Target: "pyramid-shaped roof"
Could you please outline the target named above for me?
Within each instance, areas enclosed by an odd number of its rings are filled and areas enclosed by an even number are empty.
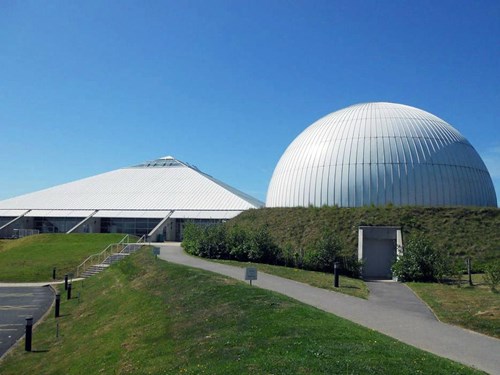
[[[88,212],[99,211],[98,216],[147,217],[163,217],[166,211],[203,211],[208,212],[233,211],[237,212],[262,206],[262,202],[227,185],[202,172],[195,167],[169,156],[134,166],[120,169],[5,200],[0,201],[0,216],[15,216],[24,210],[31,210],[28,216],[86,216]]]

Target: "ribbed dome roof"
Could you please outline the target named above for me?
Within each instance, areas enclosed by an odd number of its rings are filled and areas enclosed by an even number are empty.
[[[425,111],[409,106],[391,103],[365,103],[351,106],[325,116],[304,130],[289,146],[276,166],[269,186],[266,205],[270,207],[284,206],[335,205],[347,207],[393,204],[398,205],[447,206],[497,206],[496,196],[491,178],[481,158],[472,146],[458,131],[441,119]]]

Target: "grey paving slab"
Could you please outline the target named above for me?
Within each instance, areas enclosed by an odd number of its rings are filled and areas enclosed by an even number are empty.
[[[27,317],[33,317],[33,325],[46,313],[52,303],[54,298],[53,290],[47,286],[11,286],[7,287],[0,287],[0,358],[4,355],[9,348],[20,338],[25,334],[25,325]],[[33,336],[33,350],[36,350],[35,333]]]
[[[369,300],[365,300],[322,289],[317,288],[298,282],[259,272],[258,280],[252,282],[255,286],[280,293],[380,332],[413,346],[496,375],[500,375],[500,340],[457,327],[442,323],[435,319],[434,315],[421,311],[412,311],[413,306],[419,305],[407,293],[383,288],[379,290],[378,296]],[[160,259],[222,274],[240,280],[244,280],[244,269],[207,261],[186,255],[178,243],[165,244],[157,243],[153,245],[160,247]],[[386,295],[387,304],[382,302],[384,292]],[[397,300],[397,294],[406,296]]]

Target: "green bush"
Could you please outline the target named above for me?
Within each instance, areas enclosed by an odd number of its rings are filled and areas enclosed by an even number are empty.
[[[325,230],[322,235],[304,255],[304,268],[324,272],[333,272],[335,262],[340,261],[342,248],[343,248],[339,239],[334,233]]]
[[[496,260],[486,265],[484,270],[485,272],[484,276],[484,280],[491,289],[492,291],[496,291],[497,286],[500,284],[500,261]]]
[[[184,237],[182,245],[188,253],[198,256],[209,258],[222,259],[232,259],[243,261],[263,262],[273,264],[281,264],[283,261],[283,257],[278,247],[272,239],[267,228],[263,227],[254,230],[246,229],[235,226],[229,228],[223,224],[218,224],[202,227],[190,222],[186,227],[184,233]]]
[[[184,228],[182,246],[189,254],[195,255],[199,255],[198,252],[200,248],[200,243],[203,236],[203,229],[202,227],[191,222],[188,222]]]
[[[227,237],[228,243],[229,255],[231,259],[234,259],[240,261],[248,261],[248,254],[250,250],[249,248],[251,244],[248,231],[236,226],[229,228]]]
[[[182,247],[189,253],[193,255],[210,258],[224,259],[228,259],[229,257],[227,246],[227,231],[224,225],[216,225],[202,226],[191,223],[187,223],[184,229]]]
[[[355,276],[359,276],[359,264],[353,253],[346,251],[339,237],[331,231],[325,231],[319,239],[305,250],[301,248],[295,248],[289,243],[282,247],[278,246],[272,236],[266,224],[256,228],[242,227],[235,225],[230,226],[223,224],[217,224],[205,227],[199,226],[189,222],[184,229],[184,239],[182,245],[187,252],[194,255],[208,258],[225,259],[232,259],[240,261],[248,261],[272,264],[277,264],[326,272],[333,272],[335,262],[341,262],[343,273]]]
[[[450,271],[450,258],[442,252],[435,249],[430,241],[421,235],[409,238],[406,244],[402,255],[392,266],[393,273],[401,281],[419,281],[426,282],[442,280]]]

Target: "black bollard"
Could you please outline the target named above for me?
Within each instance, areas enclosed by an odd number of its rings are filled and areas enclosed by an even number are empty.
[[[68,284],[67,293],[67,300],[70,300],[71,298],[71,294],[72,284],[70,283]]]
[[[66,290],[68,289],[68,274],[66,274],[64,278],[65,291]]]
[[[33,319],[31,316],[30,318],[26,318],[26,325],[25,334],[26,332],[25,341],[25,351],[31,352],[32,348],[32,331]]]
[[[54,281],[56,278],[56,267],[53,268],[52,277]]]
[[[60,293],[58,293],[56,294],[55,307],[55,318],[58,318],[60,315]]]
[[[340,264],[339,262],[335,262],[334,265],[334,287],[338,288],[339,286],[339,272]]]

